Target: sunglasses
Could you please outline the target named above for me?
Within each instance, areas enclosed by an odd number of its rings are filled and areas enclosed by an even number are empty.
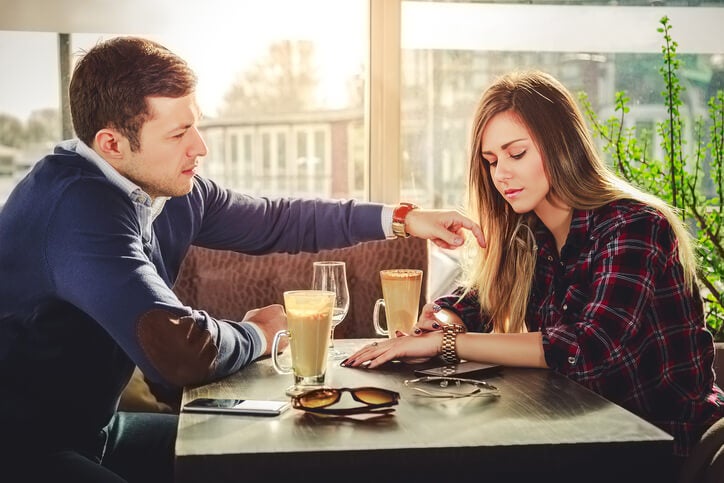
[[[485,381],[445,376],[428,376],[404,381],[404,385],[410,387],[420,393],[415,395],[422,395],[427,397],[452,399],[470,397],[499,397],[500,394],[497,387]],[[440,387],[432,389],[429,385],[432,384]],[[421,387],[422,385],[426,385],[428,389]]]
[[[315,413],[339,415],[345,415],[372,412],[377,409],[397,405],[400,396],[397,392],[381,388],[371,387],[359,387],[357,388],[326,388],[314,389],[292,397],[293,408]],[[339,402],[343,392],[349,392],[354,400],[364,404],[364,406],[347,408],[332,408],[328,407]]]

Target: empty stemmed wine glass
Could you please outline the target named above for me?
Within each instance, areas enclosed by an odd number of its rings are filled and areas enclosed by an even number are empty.
[[[336,349],[334,345],[334,332],[335,328],[345,317],[348,311],[349,305],[349,295],[346,277],[346,267],[345,262],[337,261],[318,261],[313,263],[313,274],[312,289],[317,290],[331,291],[336,293],[330,337],[330,343],[328,351],[328,357],[334,359],[343,359],[348,355]]]

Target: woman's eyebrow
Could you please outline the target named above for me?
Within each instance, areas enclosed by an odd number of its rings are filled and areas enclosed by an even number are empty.
[[[520,139],[515,139],[508,142],[502,145],[501,148],[503,150],[507,149],[510,145],[516,142],[526,140],[526,138],[518,138]],[[491,151],[481,151],[483,155],[484,154],[495,154]]]

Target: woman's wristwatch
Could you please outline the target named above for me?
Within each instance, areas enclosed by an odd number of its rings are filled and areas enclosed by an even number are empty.
[[[457,355],[456,342],[456,338],[458,334],[466,332],[466,328],[462,325],[447,323],[449,324],[443,324],[443,336],[441,348],[441,356],[444,362],[448,364],[454,364],[460,362],[460,359]]]

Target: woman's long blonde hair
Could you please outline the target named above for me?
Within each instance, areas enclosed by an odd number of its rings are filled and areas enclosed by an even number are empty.
[[[485,91],[477,108],[472,128],[468,196],[471,216],[479,220],[487,241],[487,248],[476,250],[463,282],[467,290],[477,290],[482,312],[492,319],[494,332],[520,332],[525,330],[526,309],[533,279],[537,253],[534,234],[537,218],[534,213],[517,214],[496,190],[486,163],[481,155],[483,130],[496,114],[508,111],[515,113],[528,129],[543,159],[543,167],[550,184],[549,201],[557,201],[575,209],[591,210],[620,199],[638,200],[660,211],[672,226],[679,243],[679,255],[689,288],[695,283],[696,263],[691,237],[682,221],[671,207],[662,200],[639,190],[618,177],[603,162],[597,151],[582,114],[570,92],[558,81],[548,74],[537,71],[511,73],[499,78]]]

